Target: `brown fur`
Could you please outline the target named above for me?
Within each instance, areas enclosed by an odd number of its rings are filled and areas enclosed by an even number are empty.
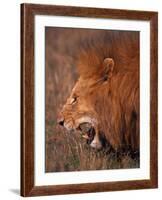
[[[106,33],[104,38],[96,40],[96,38],[86,43],[78,55],[77,67],[80,76],[60,114],[61,117],[64,121],[65,127],[69,129],[77,129],[81,118],[84,118],[86,123],[86,118],[91,119],[96,132],[100,136],[104,136],[109,144],[115,149],[118,150],[122,148],[130,148],[133,150],[139,150],[139,36],[138,32],[120,31],[110,31]],[[105,58],[112,58],[115,67],[110,69],[110,64],[104,63]]]

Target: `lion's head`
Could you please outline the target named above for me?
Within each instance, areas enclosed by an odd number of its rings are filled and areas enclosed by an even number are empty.
[[[139,37],[138,33],[126,32],[122,32],[109,33],[103,43],[100,43],[100,40],[95,40],[85,47],[77,54],[78,56],[76,65],[78,69],[79,78],[72,90],[72,91],[61,111],[58,120],[59,124],[70,130],[79,130],[91,146],[98,149],[104,146],[105,141],[116,150],[127,147],[131,148],[134,150],[139,149]]]
[[[60,112],[58,120],[59,124],[63,126],[70,131],[71,130],[78,130],[91,146],[95,148],[99,149],[103,146],[102,139],[102,131],[100,119],[100,115],[98,105],[101,101],[100,102],[99,97],[106,88],[107,93],[109,88],[108,86],[111,79],[112,74],[114,66],[114,62],[112,58],[106,58],[101,62],[99,62],[98,66],[92,67],[90,71],[85,67],[78,65],[80,76],[78,80],[73,88],[69,98],[67,100],[61,112]],[[96,63],[96,58],[95,61]]]

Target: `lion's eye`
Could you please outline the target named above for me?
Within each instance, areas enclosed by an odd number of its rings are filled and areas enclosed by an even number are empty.
[[[74,104],[77,100],[77,97],[73,97],[70,102],[70,104]]]

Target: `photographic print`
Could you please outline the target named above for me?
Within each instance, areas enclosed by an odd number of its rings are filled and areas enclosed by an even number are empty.
[[[127,31],[105,30],[45,27],[45,44],[46,52],[45,57],[46,61],[45,72],[46,85],[45,89],[46,97],[46,125],[46,172],[80,171],[85,170],[120,169],[127,168],[138,168],[140,165],[140,151],[139,144],[140,140],[139,117],[139,39],[139,31]]]
[[[21,196],[28,196],[52,195],[110,191],[151,188],[158,188],[157,114],[157,80],[158,72],[157,68],[158,62],[158,12],[138,11],[64,6],[28,4],[21,4],[21,11]]]

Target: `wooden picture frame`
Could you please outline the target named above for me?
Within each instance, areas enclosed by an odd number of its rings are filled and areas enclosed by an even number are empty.
[[[77,7],[48,5],[26,4],[22,4],[21,7],[21,195],[24,196],[51,195],[81,193],[97,192],[112,191],[133,189],[156,188],[158,187],[158,162],[157,141],[158,137],[157,132],[157,87],[158,67],[157,69],[158,61],[158,13],[156,12],[123,10],[112,9],[90,8]],[[35,71],[34,58],[35,54],[34,49],[34,31],[35,23],[34,19],[36,15],[60,16],[84,17],[90,18],[115,19],[135,20],[139,21],[141,20],[150,22],[150,179],[121,181],[98,182],[74,184],[54,185],[48,185],[36,186],[34,179],[35,175],[34,166],[35,168],[34,159],[35,156],[34,151],[35,140],[34,133],[34,95],[35,97],[34,88],[34,75]]]

